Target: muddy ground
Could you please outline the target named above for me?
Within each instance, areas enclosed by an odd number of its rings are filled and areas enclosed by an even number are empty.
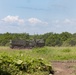
[[[69,61],[51,61],[53,69],[54,69],[55,73],[54,75],[76,75],[76,60],[73,60]]]

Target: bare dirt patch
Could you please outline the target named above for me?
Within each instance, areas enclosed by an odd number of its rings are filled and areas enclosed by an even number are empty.
[[[55,72],[55,74],[53,75],[76,75],[76,60],[72,60],[70,61],[50,61],[52,62],[52,66]]]

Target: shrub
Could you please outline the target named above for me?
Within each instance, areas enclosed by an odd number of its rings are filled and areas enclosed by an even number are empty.
[[[48,73],[48,74],[53,72],[51,65],[45,63],[43,59],[34,59],[30,58],[30,59],[31,60],[27,59],[24,61],[18,58],[17,60],[17,57],[9,56],[5,54],[6,55],[1,55],[0,60],[0,75],[20,75],[31,74],[39,72],[44,72]],[[15,60],[15,58],[16,58],[16,59]]]

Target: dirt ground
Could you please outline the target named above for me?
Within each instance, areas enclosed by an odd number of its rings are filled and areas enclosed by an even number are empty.
[[[53,69],[54,69],[55,73],[54,75],[76,75],[76,60],[73,60],[69,61],[51,61]]]

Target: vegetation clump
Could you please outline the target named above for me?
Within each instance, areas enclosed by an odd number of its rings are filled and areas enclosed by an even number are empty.
[[[24,60],[22,60],[16,57],[10,56],[9,56],[5,54],[6,55],[1,55],[0,58],[0,75],[25,75],[29,74],[32,75],[33,74],[34,75],[34,73],[43,72],[44,74],[47,73],[47,75],[54,73],[54,72],[51,65],[50,64],[46,64],[44,60],[40,58],[41,59],[35,59],[31,58]]]

